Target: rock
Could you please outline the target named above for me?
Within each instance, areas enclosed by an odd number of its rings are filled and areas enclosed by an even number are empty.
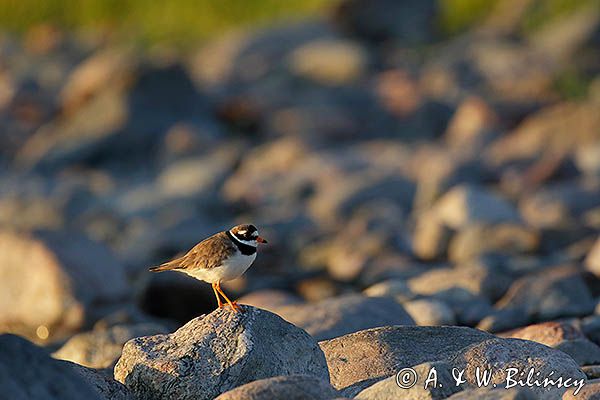
[[[600,365],[589,365],[585,366],[581,366],[581,370],[585,373],[589,381],[591,379],[596,379],[600,377]]]
[[[64,119],[54,120],[43,126],[30,137],[16,155],[16,161],[19,166],[27,168],[36,168],[40,170],[51,168],[56,168],[87,159],[92,154],[98,153],[105,149],[104,145],[108,139],[114,136],[126,123],[128,115],[127,102],[123,92],[109,86],[80,107],[75,114]]]
[[[495,306],[499,309],[509,309],[520,308],[531,318],[542,320],[551,320],[559,317],[582,316],[590,314],[594,307],[593,299],[591,294],[580,274],[567,266],[547,269],[539,273],[527,275],[515,281],[505,295]]]
[[[588,380],[585,385],[576,395],[573,390],[569,390],[563,395],[562,400],[596,400],[600,399],[600,379]]]
[[[354,174],[333,182],[324,182],[318,186],[315,195],[308,204],[309,211],[316,220],[331,224],[348,219],[353,211],[370,201],[387,201],[392,202],[403,209],[408,210],[412,204],[415,193],[415,185],[407,179],[397,174],[386,176],[378,172],[368,172],[361,174]]]
[[[585,268],[596,276],[600,276],[600,236],[596,241],[592,248],[587,255],[584,262]]]
[[[481,35],[479,40],[470,40],[466,36],[461,39],[467,43],[463,51],[468,60],[461,59],[462,63],[467,62],[471,65],[463,74],[462,79],[467,79],[475,75],[481,86],[493,91],[497,97],[509,102],[542,102],[548,99],[551,82],[557,65],[548,61],[544,54],[523,41],[516,41],[501,37]],[[473,82],[468,82],[472,89]]]
[[[447,145],[423,144],[416,149],[410,161],[411,176],[414,176],[417,181],[418,189],[413,209],[418,210],[418,214],[428,214],[435,218],[437,223],[442,223],[433,206],[443,194],[452,188],[468,182],[472,185],[489,181],[497,174],[493,171],[474,155],[466,154],[465,150],[458,151],[454,150],[449,150]],[[447,225],[443,224],[447,230],[451,231]],[[427,164],[427,168],[422,167]],[[477,152],[473,149],[469,150]]]
[[[566,63],[570,62],[580,49],[586,45],[586,43],[593,39],[594,35],[597,30],[600,23],[600,14],[594,6],[588,7],[583,3],[581,7],[576,9],[537,29],[530,39],[533,46],[545,54],[548,58]]]
[[[457,109],[449,124],[444,136],[446,142],[452,147],[458,149],[468,149],[475,151],[482,148],[491,138],[491,131],[497,129],[498,118],[495,112],[485,100],[479,97],[473,96],[465,99]]]
[[[540,157],[545,154],[550,155],[554,153],[563,154],[568,153],[579,147],[592,145],[598,142],[600,129],[600,115],[596,112],[597,106],[594,101],[573,102],[567,101],[546,107],[528,116],[510,133],[502,136],[487,149],[486,156],[496,165],[513,161],[524,160]]]
[[[293,137],[285,137],[256,147],[245,154],[238,167],[228,178],[223,187],[223,195],[226,200],[236,203],[247,204],[254,207],[281,204],[295,206],[302,191],[313,186],[313,176],[323,166],[318,157],[312,156],[308,147],[303,141]],[[286,175],[285,181],[279,178]]]
[[[589,175],[593,175],[600,176],[600,144],[596,143],[589,146],[583,146],[577,149],[575,153],[575,161],[577,168],[585,174]]]
[[[201,46],[199,50],[193,56],[190,63],[190,72],[195,80],[203,87],[211,87],[225,83],[235,66],[235,62],[240,53],[249,40],[249,36],[242,31],[231,31],[209,41]]]
[[[22,334],[34,340],[55,339],[79,329],[87,322],[95,320],[103,312],[102,307],[128,299],[130,290],[122,266],[107,248],[84,237],[80,234],[51,231],[22,234],[4,230],[0,234],[0,272],[2,288],[0,292],[0,302],[3,306],[0,311],[0,330]]]
[[[441,301],[450,307],[453,311],[459,325],[474,326],[484,318],[495,313],[490,301],[482,296],[473,294],[473,293],[463,288],[459,288],[455,287],[450,289],[438,292],[429,296],[429,298]]]
[[[506,333],[504,336],[521,339],[534,341],[562,351],[568,354],[581,365],[600,364],[600,347],[595,344],[586,338],[584,334],[572,324],[565,322],[545,322],[538,324],[532,325]]]
[[[369,269],[370,262],[379,255],[384,252],[390,235],[379,232],[363,232],[363,235],[354,235],[342,234],[335,238],[332,243],[328,245],[326,261],[327,271],[332,278],[343,282],[352,282],[359,278],[365,270]]]
[[[393,297],[402,302],[415,298],[415,294],[412,293],[405,280],[399,279],[390,279],[375,284],[362,291],[365,295],[373,297]]]
[[[237,300],[239,303],[248,305],[274,312],[277,308],[289,305],[293,305],[302,303],[302,299],[294,294],[282,290],[268,289],[264,289],[251,292],[241,297]]]
[[[506,385],[509,375],[514,379],[518,379],[516,374],[521,373],[524,379],[532,368],[536,378],[551,376],[554,380],[561,376],[564,380],[571,378],[570,384],[585,384],[586,379],[585,375],[579,368],[576,362],[569,356],[562,352],[531,341],[516,339],[507,339],[493,338],[471,345],[464,349],[449,362],[456,368],[465,369],[464,378],[470,385],[477,386],[476,372],[478,367],[480,371],[489,370],[491,375],[489,384]],[[559,399],[565,389],[549,386],[545,388],[533,386],[532,391],[546,399]]]
[[[477,324],[476,328],[493,333],[505,331],[526,325],[531,322],[531,318],[523,308],[506,308],[501,310],[497,310],[485,317]]]
[[[498,388],[492,389],[485,387],[472,389],[466,389],[448,397],[448,400],[468,400],[472,399],[483,400],[538,400],[539,398],[536,394],[527,388],[515,387],[507,389],[503,388]]]
[[[352,210],[352,216],[346,217],[343,226],[339,228],[340,233],[323,245],[324,259],[329,275],[336,280],[344,282],[353,282],[362,277],[376,260],[401,250],[404,244],[402,240],[402,233],[398,228],[398,221],[402,220],[404,213],[401,207],[391,200],[373,200]]]
[[[433,22],[435,18],[437,7],[436,3],[432,1],[405,1],[400,3],[390,0],[369,1],[365,0],[345,0],[338,5],[334,12],[334,21],[344,32],[375,41],[383,41],[389,39],[398,40],[405,43],[419,43],[426,42],[432,38],[435,30]]]
[[[232,143],[228,143],[225,147],[219,147],[213,146],[211,153],[202,157],[188,158],[183,160],[179,160],[165,168],[158,177],[156,183],[156,190],[160,192],[166,198],[194,197],[202,194],[206,195],[216,192],[226,177],[233,169],[233,167],[239,156],[240,148]]]
[[[56,119],[41,127],[24,145],[16,155],[16,161],[19,166],[45,171],[55,170],[75,163],[99,165],[117,161],[129,164],[141,160],[147,160],[149,154],[153,154],[169,128],[182,121],[192,120],[196,123],[216,128],[218,124],[206,113],[208,109],[206,100],[197,91],[182,65],[173,63],[166,65],[145,65],[136,72],[133,82],[128,82],[126,89],[116,85],[108,85],[71,115]],[[169,107],[164,106],[163,98],[170,98]],[[201,114],[205,118],[198,118]]]
[[[445,224],[454,229],[459,229],[474,223],[492,224],[503,223],[519,223],[521,219],[517,211],[510,203],[481,187],[473,185],[461,185],[456,186],[446,193],[434,204],[433,209],[438,218]]]
[[[451,262],[459,263],[475,259],[484,255],[489,254],[516,255],[524,253],[532,253],[536,251],[539,244],[540,239],[537,233],[533,230],[522,225],[501,223],[493,225],[473,224],[459,230],[452,238],[448,247],[448,257]]]
[[[74,399],[107,400],[126,400],[130,399],[126,390],[122,385],[91,370],[71,363],[52,359],[44,350],[17,336],[6,334],[0,336],[0,387],[2,387],[3,395],[10,399],[26,399],[63,400]]]
[[[332,385],[345,395],[350,397],[376,382],[396,374],[402,368],[432,361],[441,361],[449,359],[466,346],[493,338],[490,334],[470,328],[462,327],[419,327],[395,326],[369,329],[318,343],[325,354],[330,373]]]
[[[425,271],[428,271],[439,267],[439,265],[434,265],[417,262],[408,258],[405,254],[395,252],[390,254],[384,254],[371,260],[367,268],[363,271],[359,277],[358,284],[362,287],[367,287],[390,280],[393,281],[400,280],[406,282],[407,279],[420,275]],[[410,293],[406,293],[407,296],[417,296],[414,294]]]
[[[129,400],[134,398],[124,385],[116,381],[111,374],[91,368],[86,367],[75,363],[68,362],[68,363],[76,374],[78,374],[81,379],[98,392],[103,399],[112,400]],[[108,372],[112,373],[112,369]]]
[[[584,318],[581,321],[580,327],[585,336],[591,340],[595,343],[600,345],[600,315],[598,315],[598,310],[597,308],[595,314]]]
[[[584,213],[596,207],[600,206],[600,200],[598,194],[600,190],[600,179],[596,179],[578,180],[574,180],[546,185],[538,190],[522,198],[519,204],[519,208],[524,218],[530,226],[540,228],[558,228],[566,226],[582,217]]]
[[[132,53],[124,49],[109,48],[94,53],[78,65],[73,70],[62,88],[60,96],[63,108],[69,112],[73,112],[75,108],[108,86],[116,84],[119,86],[123,86],[132,79],[133,71],[137,66],[137,62]]]
[[[28,231],[38,229],[56,230],[60,228],[64,222],[61,207],[57,202],[49,199],[45,196],[37,194],[33,195],[23,195],[19,196],[15,194],[11,195],[5,195],[0,198],[0,223],[3,227],[14,229],[18,231]],[[2,179],[1,185],[4,187],[14,187],[18,186],[18,180],[7,176],[7,179]],[[14,218],[15,215],[19,215],[19,218]]]
[[[329,383],[313,376],[307,375],[289,375],[263,379],[248,383],[220,395],[214,400],[267,400],[276,399],[299,400],[330,400],[338,398],[339,394]]]
[[[439,259],[445,256],[452,233],[451,229],[442,223],[441,219],[431,212],[428,212],[418,215],[412,242],[414,254],[422,260],[434,260]]]
[[[495,300],[501,297],[508,288],[512,280],[505,275],[488,267],[477,264],[469,264],[461,267],[433,269],[408,280],[408,285],[411,291],[417,294],[426,295],[431,295],[453,289],[463,289],[473,294],[482,296],[491,300]]]
[[[315,303],[311,303],[281,307],[276,310],[279,315],[288,321],[304,329],[317,340],[326,340],[365,329],[389,325],[411,325],[415,323],[401,305],[391,298],[387,297],[368,297],[357,295],[346,295],[335,298],[328,299]]]
[[[365,50],[357,42],[345,40],[324,40],[322,39],[307,43],[296,49],[288,56],[288,62],[292,71],[296,74],[319,83],[337,85],[350,83],[360,77],[363,73],[369,61]]]
[[[53,353],[54,358],[70,361],[87,367],[96,368],[113,368],[116,362],[121,355],[122,349],[126,342],[136,337],[153,335],[161,333],[168,333],[168,329],[160,325],[153,323],[138,323],[140,324],[117,325],[106,328],[97,328],[92,331],[77,334],[70,338],[60,349]]]
[[[413,319],[417,325],[424,326],[455,325],[456,321],[453,310],[444,303],[438,300],[430,299],[415,299],[417,300],[408,301],[403,303],[404,308]]]
[[[354,398],[361,400],[381,400],[401,398],[409,400],[446,399],[447,397],[460,390],[456,385],[451,373],[452,368],[446,361],[440,362],[428,362],[412,367],[418,377],[415,385],[409,388],[401,388],[397,382],[399,376],[395,375],[380,381],[363,390]],[[425,383],[428,378],[435,377],[435,386],[430,382],[425,389]],[[431,374],[435,369],[435,375]]]
[[[401,68],[397,68],[380,72],[375,75],[376,82],[375,89],[378,99],[387,111],[401,118],[412,115],[418,111],[424,100],[417,81],[409,72]]]
[[[327,276],[322,276],[320,277],[308,278],[302,280],[295,285],[296,292],[307,302],[317,302],[325,299],[334,297],[346,292],[354,293],[353,288],[347,286],[345,287],[338,281],[336,281]]]
[[[125,346],[121,357],[115,367],[115,378],[126,385],[138,398],[155,399],[166,397],[184,399],[211,399],[229,390],[255,380],[283,375],[306,374],[328,381],[328,370],[323,354],[314,341],[306,332],[289,324],[270,312],[242,305],[242,313],[234,313],[228,308],[219,309],[210,314],[192,320],[172,334],[143,337],[129,341]]]

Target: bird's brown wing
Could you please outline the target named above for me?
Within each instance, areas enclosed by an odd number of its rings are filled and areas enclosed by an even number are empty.
[[[220,266],[223,260],[235,252],[236,248],[229,238],[224,232],[220,232],[202,241],[181,257],[165,263],[157,267],[151,268],[151,271],[177,270],[196,269],[212,269]]]

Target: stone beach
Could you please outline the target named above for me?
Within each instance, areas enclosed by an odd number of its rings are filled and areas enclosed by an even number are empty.
[[[442,35],[434,28],[436,1],[344,0],[322,17],[222,35],[189,52],[165,57],[137,48],[50,30],[47,45],[34,50],[24,38],[0,33],[0,397],[14,399],[196,400],[471,399],[598,399],[600,391],[600,12],[572,12],[533,32],[523,33],[518,10],[455,35]],[[243,277],[222,284],[227,295],[242,304],[242,313],[218,307],[209,285],[172,272],[153,274],[147,268],[172,259],[208,236],[239,223],[254,223],[269,242]],[[557,89],[561,77],[577,72],[585,83],[585,93],[573,98]],[[410,368],[419,376],[413,387],[400,388],[398,373]],[[543,387],[530,382],[548,377],[570,383]],[[442,387],[423,388],[433,368]],[[514,368],[525,383],[506,387]],[[490,371],[489,384],[479,384],[479,372]],[[517,10],[522,0],[506,0]],[[454,371],[464,371],[459,385]]]

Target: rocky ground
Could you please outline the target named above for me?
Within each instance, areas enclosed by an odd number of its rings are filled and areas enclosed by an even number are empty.
[[[0,388],[10,399],[213,399],[390,399],[597,399],[600,392],[600,11],[584,8],[526,34],[519,30],[519,0],[510,0],[513,9],[454,37],[442,37],[434,28],[435,1],[346,0],[329,18],[224,36],[183,57],[162,49],[146,52],[40,26],[21,38],[0,37],[0,333]],[[225,290],[245,305],[243,315],[217,309],[209,286],[174,273],[150,274],[146,269],[186,250],[206,236],[240,222],[253,222],[269,241],[243,279],[226,284]],[[574,388],[504,387],[508,367],[587,382],[574,398]],[[419,374],[418,386],[400,390],[395,373],[410,366]],[[577,76],[585,89],[575,99],[558,89],[565,76]],[[492,370],[491,386],[478,388],[476,368]],[[424,379],[434,366],[442,387],[423,390]],[[465,371],[463,385],[454,385],[453,368]]]

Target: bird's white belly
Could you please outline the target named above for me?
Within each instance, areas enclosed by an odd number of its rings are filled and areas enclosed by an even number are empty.
[[[256,257],[256,252],[252,255],[244,255],[238,252],[238,253],[230,257],[219,266],[211,269],[204,269],[186,272],[189,275],[197,279],[199,279],[209,283],[215,283],[221,281],[227,281],[240,277],[251,265]]]

